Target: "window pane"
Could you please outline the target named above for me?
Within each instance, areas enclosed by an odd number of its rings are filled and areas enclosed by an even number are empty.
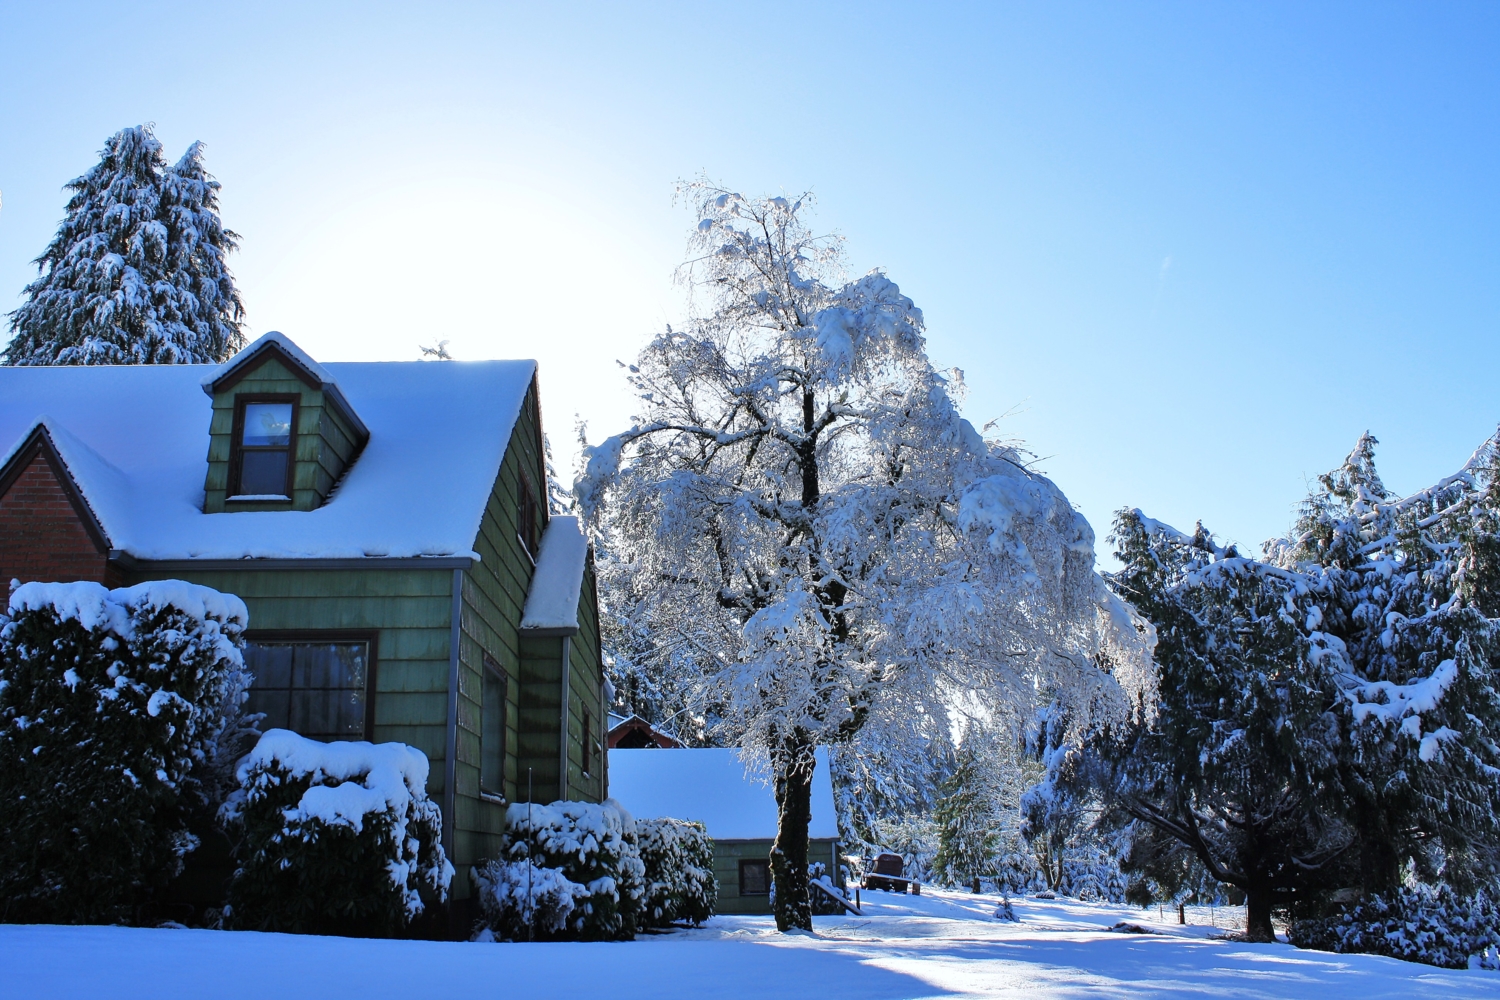
[[[250,711],[266,713],[260,729],[286,728],[317,741],[364,739],[368,653],[367,643],[252,643],[247,643],[243,658],[254,678],[246,708]]]
[[[242,452],[239,488],[236,495],[254,496],[259,495],[274,495],[287,496],[287,451],[283,449],[274,450]]]
[[[480,784],[483,791],[498,795],[503,794],[504,716],[504,706],[506,679],[487,668],[483,673],[481,729],[481,767]]]
[[[242,444],[250,447],[271,446],[286,446],[290,445],[292,409],[292,403],[247,403],[244,408],[244,419]]]
[[[741,860],[740,865],[740,889],[741,895],[768,895],[770,889],[769,862],[756,860]]]

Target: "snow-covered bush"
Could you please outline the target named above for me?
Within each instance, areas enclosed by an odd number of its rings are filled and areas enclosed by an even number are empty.
[[[1023,850],[1017,849],[1002,853],[995,866],[994,891],[1004,895],[1015,895],[1022,896],[1048,887],[1036,857],[1029,851]]]
[[[1374,896],[1332,917],[1298,921],[1291,926],[1289,940],[1298,947],[1345,953],[1373,953],[1446,968],[1466,968],[1473,964],[1494,970],[1500,957],[1500,911],[1491,895],[1481,891],[1468,898],[1459,896],[1448,885],[1403,887],[1389,898]]]
[[[220,812],[236,843],[237,868],[229,886],[226,925],[243,929],[384,936],[398,933],[431,903],[445,900],[453,872],[440,843],[441,813],[427,795],[428,759],[419,751],[402,743],[318,742],[275,728],[265,733],[237,768],[238,786]]]
[[[590,894],[585,887],[568,879],[560,869],[536,866],[527,860],[515,861],[491,861],[472,871],[478,890],[483,930],[490,932],[488,938],[512,941],[552,937],[565,933],[578,902]]]
[[[640,921],[643,926],[663,927],[677,921],[700,924],[713,915],[719,886],[713,872],[713,844],[702,824],[668,818],[636,820],[636,846],[644,868],[645,888]]]
[[[1062,860],[1062,879],[1057,891],[1083,901],[1124,903],[1129,881],[1120,870],[1118,859],[1100,847],[1089,847],[1076,851]]]
[[[186,818],[208,795],[203,776],[216,760],[227,717],[238,713],[246,681],[239,646],[249,615],[239,598],[178,581],[161,581],[113,591],[91,582],[22,584],[12,592],[0,628],[0,920],[74,922],[129,920],[136,906],[180,870],[182,857],[198,846]]]
[[[530,861],[534,866],[559,870],[565,878],[583,888],[563,931],[555,933],[595,940],[631,939],[638,927],[645,890],[645,871],[635,844],[636,821],[612,799],[602,804],[559,800],[548,805],[516,803],[507,808],[503,859],[512,862]],[[552,934],[535,927],[536,938]]]

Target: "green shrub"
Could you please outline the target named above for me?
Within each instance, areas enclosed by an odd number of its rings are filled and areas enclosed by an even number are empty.
[[[713,872],[713,844],[701,823],[664,818],[635,821],[637,849],[644,868],[645,887],[641,920],[642,926],[663,927],[678,921],[700,924],[713,916],[719,886]]]
[[[316,742],[282,729],[266,732],[237,768],[239,787],[226,801],[221,814],[235,841],[237,868],[230,882],[225,926],[242,929],[365,936],[396,936],[432,903],[445,901],[453,870],[440,846],[441,811],[427,796],[428,759],[418,750],[400,743]]]
[[[1460,896],[1448,885],[1403,887],[1389,898],[1377,895],[1357,903],[1334,916],[1298,921],[1290,928],[1289,940],[1298,947],[1344,953],[1371,953],[1447,968],[1462,969],[1474,964],[1494,970],[1500,962],[1500,912],[1491,896],[1482,890],[1469,897]]]
[[[16,587],[0,620],[0,815],[4,815],[4,836],[0,838],[0,921],[115,922],[139,919],[141,905],[181,869],[182,858],[197,846],[187,818],[212,798],[211,777],[227,722],[238,715],[247,681],[239,649],[248,615],[239,598],[177,581],[160,581],[112,591],[93,583],[31,583]]]
[[[577,900],[564,930],[555,936],[574,936],[587,940],[629,940],[638,928],[646,873],[634,843],[635,825],[629,814],[612,801],[602,804],[558,800],[548,805],[517,803],[507,807],[504,859],[512,862],[529,861],[537,867],[559,869],[567,880],[583,887],[584,894]]]

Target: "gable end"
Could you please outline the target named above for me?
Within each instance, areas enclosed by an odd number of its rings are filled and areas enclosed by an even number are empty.
[[[0,585],[13,579],[55,581],[90,580],[103,583],[112,582],[107,561],[111,543],[43,426],[37,426],[0,471]]]

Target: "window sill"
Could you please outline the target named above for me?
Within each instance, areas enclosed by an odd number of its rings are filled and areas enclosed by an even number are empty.
[[[503,795],[499,795],[481,790],[478,797],[483,801],[492,804],[504,806],[509,804],[507,799]]]
[[[239,502],[291,502],[292,498],[282,494],[266,494],[264,495],[236,495],[226,497],[226,502],[230,503]]]

